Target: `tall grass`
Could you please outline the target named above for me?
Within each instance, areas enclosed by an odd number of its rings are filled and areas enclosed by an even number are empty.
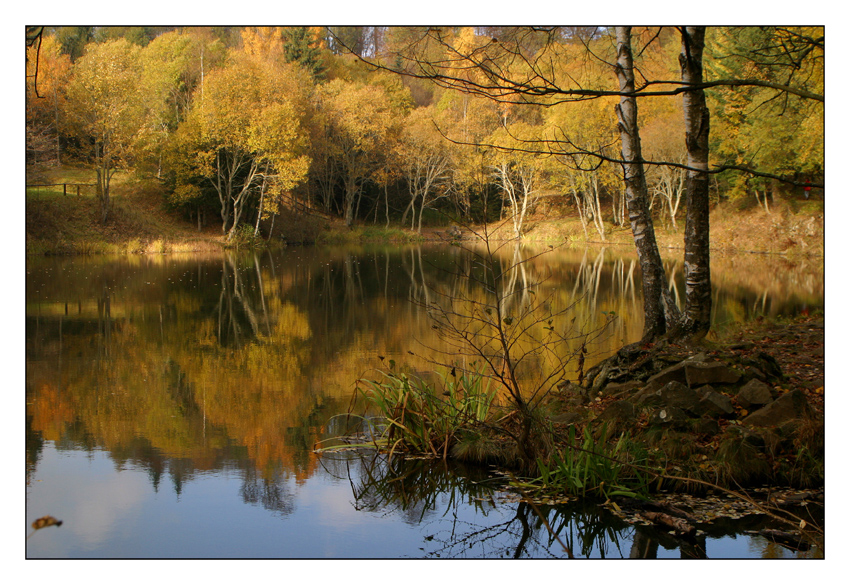
[[[458,438],[458,434],[462,429],[471,428],[488,420],[494,408],[495,390],[490,389],[489,380],[477,371],[458,375],[454,368],[450,373],[441,375],[443,382],[442,391],[416,376],[391,371],[382,373],[383,381],[362,381],[363,386],[359,389],[369,405],[386,420],[385,436],[392,452],[399,449],[446,458],[449,451]]]
[[[585,428],[582,436],[577,437],[575,426],[570,426],[566,448],[561,452],[552,452],[547,460],[537,459],[539,477],[528,482],[519,483],[518,487],[557,492],[580,496],[596,495],[606,498],[617,496],[638,497],[645,496],[649,490],[649,485],[654,475],[646,467],[646,455],[643,449],[631,441],[627,433],[622,434],[612,446],[609,442],[607,428],[603,426],[600,438],[595,438],[589,427]]]

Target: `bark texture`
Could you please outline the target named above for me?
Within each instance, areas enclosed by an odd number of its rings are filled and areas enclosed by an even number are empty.
[[[626,199],[630,223],[643,275],[644,311],[645,318],[643,340],[648,341],[661,337],[679,323],[679,312],[669,292],[666,275],[657,245],[648,202],[649,198],[643,163],[637,117],[637,102],[634,96],[622,95],[616,109],[621,140],[623,160],[630,162],[623,165]],[[621,92],[633,92],[635,88],[631,43],[631,27],[616,27],[617,47],[617,63],[615,69]]]
[[[707,173],[709,153],[709,113],[703,89],[697,89],[683,93],[683,104],[688,162],[686,185],[686,214],[684,271],[686,288],[686,303],[682,324],[683,334],[693,338],[702,338],[710,329],[711,305],[709,214],[709,177]],[[702,62],[705,33],[705,27],[684,27],[682,31],[682,49],[679,57],[683,86],[703,84]]]

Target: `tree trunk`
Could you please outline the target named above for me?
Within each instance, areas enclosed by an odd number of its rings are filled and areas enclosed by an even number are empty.
[[[709,114],[703,89],[683,93],[683,105],[686,133],[686,143],[688,155],[688,167],[686,183],[686,203],[685,256],[684,268],[686,291],[686,304],[682,326],[685,334],[693,338],[702,338],[710,329],[711,301],[709,215],[709,177],[707,173],[709,152]],[[683,85],[701,84],[703,80],[702,69],[702,58],[704,45],[705,27],[688,27],[682,29],[682,50],[680,61]]]
[[[384,183],[384,193],[386,220],[386,228],[389,229],[390,223],[389,209],[388,198],[388,191],[387,193],[388,188],[387,183]]]
[[[589,199],[593,217],[594,225],[602,241],[606,241],[604,221],[599,196],[599,192],[598,175],[594,172],[591,179],[591,186],[593,197]]]
[[[657,245],[652,221],[648,206],[648,192],[642,159],[640,139],[637,121],[637,102],[633,96],[622,95],[615,109],[618,117],[623,159],[630,162],[623,165],[624,178],[630,223],[643,275],[644,313],[645,318],[643,340],[650,341],[663,335],[678,322],[679,313],[669,294],[666,275]],[[617,64],[615,69],[621,92],[633,92],[635,88],[631,44],[631,27],[616,27],[617,47]]]
[[[345,190],[344,213],[344,218],[346,227],[352,227],[354,216],[354,209],[356,190],[356,183],[350,178],[346,180]]]

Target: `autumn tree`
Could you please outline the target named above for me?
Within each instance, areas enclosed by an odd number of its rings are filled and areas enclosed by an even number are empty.
[[[421,234],[423,211],[438,199],[447,196],[450,172],[452,164],[449,144],[440,134],[433,120],[434,112],[433,106],[412,111],[405,120],[398,149],[408,188],[410,199],[401,220],[404,225],[408,213],[412,212],[411,227],[415,224],[417,202],[419,216],[417,229]]]
[[[532,210],[538,197],[542,178],[543,158],[532,154],[522,152],[521,147],[524,140],[539,134],[540,129],[520,123],[498,129],[487,141],[499,147],[490,154],[493,172],[504,199],[507,203],[507,213],[512,223],[514,239],[523,239],[526,218]]]
[[[209,43],[201,37],[181,31],[172,31],[157,36],[140,53],[142,93],[147,121],[141,145],[143,158],[156,168],[157,176],[161,173],[163,151],[171,135],[185,117],[189,107],[192,93],[200,83],[204,65],[208,68],[221,59],[222,47],[215,42]]]
[[[684,144],[684,135],[681,122],[682,117],[681,108],[675,108],[679,111],[648,118],[641,132],[647,156],[650,160],[664,160],[676,163],[682,166],[652,166],[647,169],[647,179],[650,192],[650,209],[653,209],[653,204],[657,197],[660,202],[660,214],[666,214],[674,231],[679,232],[677,214],[682,206],[685,189],[685,169],[687,153]]]
[[[587,238],[587,224],[592,223],[601,240],[606,241],[607,234],[602,203],[604,196],[622,191],[622,174],[619,167],[599,159],[598,155],[616,158],[619,139],[616,132],[616,127],[608,121],[615,104],[612,98],[605,97],[576,103],[560,104],[546,109],[546,136],[556,143],[567,137],[575,148],[568,148],[556,157],[554,161],[560,168],[552,170],[552,184],[563,192],[571,195],[575,203],[577,213]],[[615,216],[618,210],[615,201]]]
[[[305,181],[309,164],[307,137],[301,124],[304,108],[303,100],[298,98],[302,80],[292,67],[244,55],[236,55],[228,65],[212,72],[205,77],[202,100],[197,91],[193,108],[185,124],[185,135],[181,138],[185,153],[190,155],[191,172],[183,171],[183,177],[203,176],[205,185],[213,188],[219,200],[222,230],[231,239],[239,225],[250,201],[258,202],[260,194],[268,189],[280,196]],[[190,182],[184,180],[176,189],[185,189]],[[189,189],[188,194],[198,195],[197,189]]]
[[[132,164],[135,146],[143,121],[144,110],[141,103],[139,87],[140,73],[139,56],[140,48],[122,39],[89,46],[84,56],[80,57],[74,65],[73,75],[67,87],[67,114],[72,133],[76,136],[78,147],[77,154],[92,165],[96,174],[96,193],[100,204],[101,222],[107,221],[110,208],[111,180],[117,171]]]
[[[65,94],[64,89],[70,74],[71,65],[69,56],[61,53],[61,47],[53,35],[41,36],[39,43],[27,48],[26,138],[27,142],[27,161],[44,163],[51,161],[57,164],[61,162],[61,139],[65,102]]]
[[[360,85],[335,79],[319,89],[319,109],[326,117],[326,133],[324,137],[328,151],[329,163],[334,165],[335,175],[341,183],[343,192],[342,214],[347,226],[353,225],[366,184],[375,177],[387,160],[386,156],[397,140],[400,129],[400,112],[392,106],[390,94],[381,85]]]
[[[711,135],[711,150],[720,162],[727,165],[757,170],[768,175],[738,174],[720,179],[728,186],[728,196],[733,199],[753,193],[769,211],[768,198],[781,192],[782,183],[774,177],[795,179],[798,184],[805,181],[822,182],[824,155],[824,32],[822,27],[713,27],[707,31],[706,52],[706,72],[715,78],[744,78],[757,80],[765,84],[714,90],[709,103],[715,130]],[[784,90],[788,87],[805,88],[809,92]]]

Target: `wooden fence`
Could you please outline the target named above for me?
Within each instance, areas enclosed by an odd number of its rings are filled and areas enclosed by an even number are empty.
[[[76,196],[81,196],[80,189],[82,187],[95,187],[95,184],[71,183],[61,183],[59,184],[30,184],[26,185],[26,190],[35,189],[40,189],[61,187],[63,196],[68,196],[69,192],[73,195],[75,191]],[[58,188],[53,190],[58,192]]]

